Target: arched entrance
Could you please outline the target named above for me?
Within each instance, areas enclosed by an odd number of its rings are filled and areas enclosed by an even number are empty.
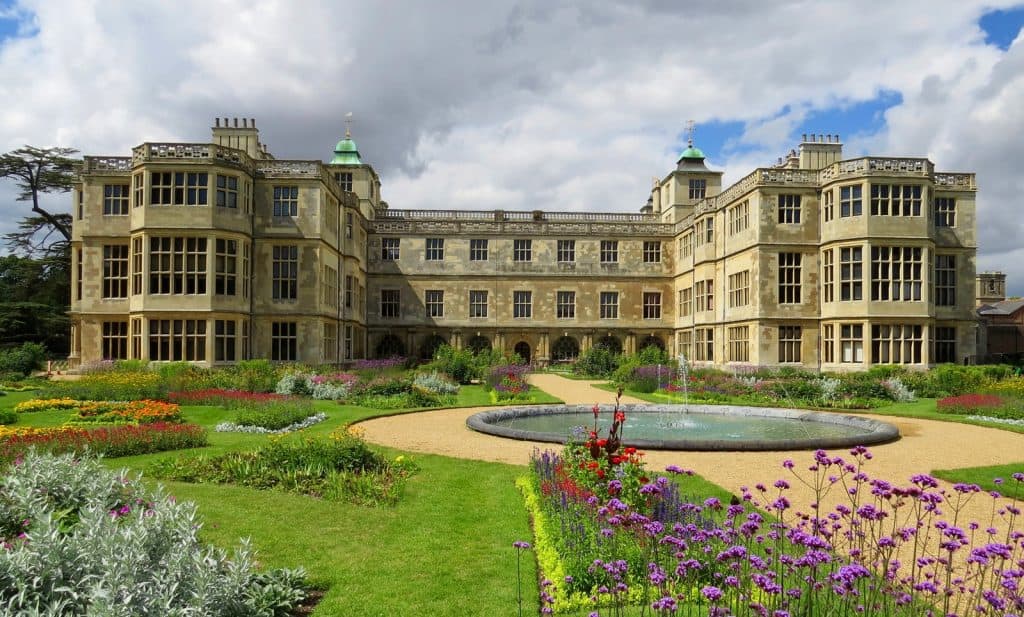
[[[595,347],[601,348],[613,354],[620,354],[622,351],[622,342],[617,338],[610,335],[606,335],[597,341]]]
[[[377,358],[387,358],[406,355],[405,345],[399,337],[393,334],[388,334],[380,339],[376,347],[375,354]]]
[[[529,364],[531,361],[531,347],[526,341],[519,341],[514,347],[514,352],[521,359],[524,364]]]
[[[573,338],[569,336],[562,336],[552,346],[551,354],[553,362],[567,362],[577,360],[580,351],[578,342]]]
[[[654,335],[649,335],[642,340],[639,348],[641,351],[646,348],[651,346],[656,347],[661,350],[665,352],[665,346],[663,341],[658,337]]]
[[[420,358],[424,360],[429,360],[433,359],[436,352],[441,346],[447,344],[447,340],[439,335],[435,334],[425,338],[420,348]]]
[[[485,351],[490,351],[492,347],[490,341],[487,337],[480,335],[475,335],[468,340],[467,347],[473,354],[478,354]]]

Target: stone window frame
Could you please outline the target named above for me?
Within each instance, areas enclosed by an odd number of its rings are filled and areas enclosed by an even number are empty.
[[[822,213],[824,222],[830,222],[834,217],[835,208],[834,207],[834,191],[831,189],[822,191]]]
[[[127,216],[129,213],[129,205],[131,190],[129,184],[105,184],[103,188],[103,216]]]
[[[823,355],[822,361],[826,363],[833,363],[835,356],[834,357],[835,346],[834,333],[835,329],[833,324],[824,324],[822,331]]]
[[[863,301],[863,246],[851,246],[839,247],[840,258],[839,263],[839,278],[840,288],[839,301]]]
[[[803,254],[799,252],[779,252],[778,257],[778,304],[802,304],[801,286],[802,280],[802,260]]]
[[[576,292],[571,290],[560,290],[556,292],[556,319],[575,319],[576,315]]]
[[[834,301],[835,276],[834,267],[834,249],[830,249],[823,250],[821,259],[822,281],[823,288],[822,299],[822,303],[830,303]]]
[[[956,198],[952,197],[935,197],[933,201],[933,205],[934,227],[938,227],[952,228],[956,226]]]
[[[642,294],[642,318],[645,320],[660,320],[662,317],[662,293],[659,291],[644,291]]]
[[[532,239],[513,239],[513,261],[516,262],[523,263],[532,262]]]
[[[513,290],[512,296],[513,314],[513,319],[532,319],[532,290]]]
[[[236,360],[237,321],[232,319],[225,320],[221,319],[214,320],[214,362],[232,362]]]
[[[735,308],[750,305],[749,287],[750,288],[750,269],[729,275],[728,282],[729,308]]]
[[[124,244],[103,245],[102,284],[102,299],[123,299],[128,298],[129,290],[129,244]]]
[[[863,333],[864,324],[860,323],[840,323],[840,363],[852,363],[861,364],[864,362]]]
[[[401,238],[395,237],[381,237],[381,261],[399,261],[401,249],[400,248]]]
[[[237,239],[217,237],[215,241],[215,275],[214,296],[235,296],[237,292],[238,263],[238,243]]]
[[[619,245],[618,240],[601,240],[599,247],[599,259],[601,264],[614,264],[618,263]]]
[[[642,250],[642,258],[644,263],[661,263],[662,247],[661,241],[643,241]]]
[[[748,325],[728,327],[727,334],[728,362],[749,362],[749,339],[750,337]]]
[[[299,187],[296,185],[277,185],[272,187],[272,216],[278,218],[297,217],[298,213]]]
[[[334,172],[335,179],[338,183],[341,190],[347,192],[352,192],[353,180],[353,172]]]
[[[953,307],[957,306],[957,267],[955,254],[937,253],[935,257],[935,264],[933,280],[934,294],[934,302],[936,306]]]
[[[238,205],[239,183],[239,178],[235,176],[216,174],[215,183],[216,183],[215,204],[218,207],[233,209],[237,209]]]
[[[354,283],[355,279],[353,275],[346,275],[344,282],[344,291],[345,295],[344,300],[344,304],[346,308],[352,308],[354,304]]]
[[[885,324],[872,324],[871,328],[872,340],[872,355],[871,360],[873,364],[921,364],[923,360],[923,336],[924,326],[916,324]]]
[[[871,248],[871,301],[920,302],[924,298],[922,293],[924,261],[924,248],[917,246],[903,246],[875,245]]]
[[[293,362],[298,360],[298,326],[296,321],[274,321],[271,325],[271,361],[278,361]]]
[[[778,345],[778,359],[779,363],[802,363],[802,326],[782,325],[777,327]]]
[[[778,216],[777,220],[778,224],[800,224],[802,217],[802,196],[798,194],[779,194],[777,198],[777,212]]]
[[[688,189],[689,199],[702,199],[706,197],[707,180],[703,178],[690,178],[688,184]]]
[[[424,239],[424,261],[444,261],[444,238],[431,237]]]
[[[209,172],[162,171],[150,171],[150,198],[149,205],[154,206],[192,206],[201,207],[209,205]]]
[[[101,348],[103,360],[119,360],[128,359],[129,321],[103,321],[101,328]]]
[[[205,344],[207,332],[207,323],[205,319],[149,319],[149,361],[205,361]]]
[[[599,294],[599,319],[619,319],[619,307],[620,293],[617,291],[601,291]]]
[[[471,319],[484,318],[488,318],[488,290],[469,290],[468,296],[469,310],[469,316]]]
[[[687,317],[692,314],[693,296],[693,287],[687,287],[679,290],[679,317]]]
[[[324,263],[321,275],[322,299],[325,306],[335,309],[339,308],[338,307],[339,292],[338,287],[338,270]]]
[[[839,204],[840,218],[846,218],[856,216],[861,216],[863,212],[863,188],[861,184],[844,185],[839,188],[840,194]]]
[[[384,319],[396,319],[401,317],[401,289],[380,289],[380,317]]]
[[[576,240],[572,239],[560,239],[556,241],[556,258],[558,263],[575,263],[576,260],[575,249]]]
[[[424,290],[424,304],[427,318],[444,318],[444,290],[432,290]]]
[[[872,216],[891,216],[920,217],[922,213],[922,204],[924,193],[923,187],[918,184],[896,184],[872,183],[870,192],[871,200],[870,212]]]
[[[936,326],[932,329],[933,351],[933,355],[932,359],[934,363],[957,362],[957,328],[954,326]]]
[[[694,329],[694,361],[714,362],[714,327],[699,327]]]
[[[298,245],[273,245],[272,250],[272,300],[276,302],[289,301],[294,301],[298,299],[298,281],[299,249]]]
[[[749,199],[744,201],[729,208],[727,215],[728,221],[728,229],[730,237],[749,228]]]
[[[338,323],[323,322],[321,353],[321,361],[327,363],[336,362],[338,359]]]
[[[469,257],[470,261],[489,261],[489,241],[485,238],[470,239]]]

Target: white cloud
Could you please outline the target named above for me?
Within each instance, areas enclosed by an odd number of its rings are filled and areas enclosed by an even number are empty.
[[[145,140],[206,140],[213,116],[254,116],[274,153],[285,158],[325,158],[343,130],[343,113],[355,111],[355,134],[364,158],[383,174],[385,198],[396,208],[635,210],[645,203],[652,176],[663,176],[673,165],[686,119],[736,121],[746,127],[739,142],[713,163],[732,181],[788,150],[795,127],[811,113],[876,97],[881,90],[898,92],[903,102],[888,112],[882,132],[847,134],[847,153],[929,154],[941,168],[979,172],[979,261],[1009,270],[1011,291],[1024,292],[1024,267],[1009,259],[1021,235],[1017,206],[1024,187],[1017,171],[1023,153],[1017,137],[1024,125],[1021,39],[1005,52],[984,44],[977,22],[983,7],[961,2],[764,3],[729,1],[704,9],[670,3],[574,3],[531,0],[504,6],[495,3],[311,4],[277,1],[108,3],[99,0],[68,2],[26,0],[21,8],[35,16],[36,36],[4,41],[0,50],[0,147],[5,151],[25,144],[75,146],[90,154],[118,154]],[[0,204],[12,222],[22,210]]]

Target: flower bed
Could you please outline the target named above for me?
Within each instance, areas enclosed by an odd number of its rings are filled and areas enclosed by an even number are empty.
[[[323,413],[318,413],[279,429],[271,429],[256,425],[242,425],[232,422],[224,422],[217,424],[214,430],[217,432],[235,432],[257,434],[284,434],[304,429],[324,421],[328,416]]]
[[[200,447],[207,445],[206,432],[199,425],[156,422],[148,424],[88,428],[80,427],[18,428],[0,426],[0,461],[8,462],[22,455],[31,448],[55,453],[82,452],[86,450],[109,457],[127,456],[171,450]]]
[[[241,390],[214,388],[208,388],[200,390],[172,392],[168,394],[168,400],[175,403],[187,405],[228,406],[232,404],[254,402],[261,403],[271,401],[285,400],[287,397],[274,393],[252,392]]]
[[[150,400],[141,400],[126,402],[93,402],[81,404],[77,412],[71,419],[71,423],[122,423],[145,424],[158,422],[165,423],[180,422],[182,418],[179,406],[175,403],[168,403]]]
[[[506,364],[492,367],[486,381],[487,388],[491,391],[494,402],[503,402],[524,401],[528,399],[530,387],[525,377],[529,370],[529,366],[521,364]]]
[[[1024,401],[1006,396],[993,394],[965,394],[958,396],[948,397],[937,401],[936,408],[941,413],[946,413],[969,416],[973,415],[1012,420],[1024,419]]]
[[[77,409],[82,403],[78,400],[65,397],[64,398],[54,399],[50,398],[46,399],[33,399],[21,402],[14,406],[14,411],[20,413],[28,413],[44,411]]]

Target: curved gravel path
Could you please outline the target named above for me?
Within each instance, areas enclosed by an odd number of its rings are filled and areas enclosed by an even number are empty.
[[[869,416],[898,426],[902,438],[897,442],[871,447],[874,458],[865,469],[870,476],[885,479],[895,484],[905,484],[911,475],[938,469],[1004,464],[1024,460],[1024,434],[963,424],[886,416]],[[466,417],[486,408],[468,408],[421,412],[368,420],[361,423],[367,441],[408,451],[438,454],[462,458],[526,465],[533,449],[553,448],[551,444],[510,440],[474,432],[466,426]],[[785,458],[794,459],[798,469],[805,469],[812,461],[811,452],[679,452],[649,451],[646,455],[649,470],[660,471],[670,464],[694,471],[710,481],[738,494],[741,486],[751,487],[760,482],[769,487],[778,478],[791,476],[780,465]],[[596,382],[573,380],[550,374],[536,374],[529,377],[531,383],[568,403],[609,403],[614,401],[614,394],[592,387]],[[980,494],[968,504],[965,513],[972,520],[988,521],[992,500]],[[812,501],[812,493],[797,483],[791,483],[790,497],[795,506],[804,506]],[[642,402],[635,398],[623,397],[622,402]]]

